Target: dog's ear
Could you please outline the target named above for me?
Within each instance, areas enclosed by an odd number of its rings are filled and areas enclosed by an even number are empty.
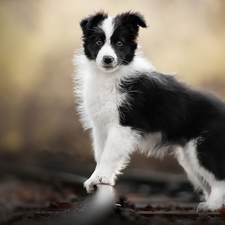
[[[135,13],[129,12],[127,16],[128,16],[128,21],[132,24],[140,26],[144,28],[145,28],[147,27],[146,22],[144,18],[144,16],[137,12]]]
[[[124,13],[118,16],[122,22],[123,25],[129,24],[137,28],[140,26],[144,28],[146,28],[147,27],[146,22],[144,18],[144,16],[137,12],[133,12],[129,11],[129,12]]]
[[[83,36],[86,37],[87,37],[89,32],[90,32],[93,27],[101,23],[104,19],[108,18],[108,15],[102,11],[100,12],[99,12],[94,15],[88,16],[90,17],[85,18],[80,22],[80,26],[83,32]]]

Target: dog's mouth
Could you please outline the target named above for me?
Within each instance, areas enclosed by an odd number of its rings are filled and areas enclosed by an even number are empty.
[[[103,65],[101,66],[101,70],[102,70],[106,72],[110,72],[108,73],[116,71],[118,69],[118,65]]]
[[[115,68],[115,66],[109,65],[103,65],[103,68],[107,69],[111,69]]]
[[[106,70],[113,70],[117,68],[118,67],[117,63],[116,65],[103,65],[102,67]]]

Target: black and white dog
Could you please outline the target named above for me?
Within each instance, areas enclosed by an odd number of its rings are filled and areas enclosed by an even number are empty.
[[[171,75],[167,75],[157,72],[149,61],[143,57],[137,43],[139,27],[147,28],[144,17],[139,13],[128,12],[118,15],[114,19],[103,12],[99,12],[82,20],[80,24],[83,32],[83,46],[79,52],[75,54],[74,61],[77,69],[75,79],[75,91],[78,98],[79,105],[78,109],[82,123],[85,129],[91,129],[95,159],[97,163],[96,169],[91,176],[84,184],[88,192],[94,191],[96,185],[100,183],[114,185],[116,177],[128,163],[130,155],[135,151],[139,151],[151,156],[161,157],[172,148],[176,157],[187,173],[188,177],[196,189],[204,192],[206,201],[199,204],[198,210],[202,211],[209,210],[216,210],[222,207],[225,199],[225,104],[215,96],[204,91],[178,81]]]

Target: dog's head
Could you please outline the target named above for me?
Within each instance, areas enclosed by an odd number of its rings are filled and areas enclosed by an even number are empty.
[[[129,12],[118,15],[114,18],[109,17],[105,12],[100,12],[83,19],[80,23],[83,33],[84,51],[86,56],[91,60],[95,60],[98,66],[102,71],[107,72],[112,72],[118,69],[120,65],[128,65],[133,59],[137,45],[137,41],[139,26],[146,28],[146,23],[144,18],[141,14],[137,13]]]

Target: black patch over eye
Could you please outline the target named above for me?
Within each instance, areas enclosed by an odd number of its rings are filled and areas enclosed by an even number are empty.
[[[96,45],[100,46],[101,45],[103,44],[102,40],[100,38],[96,43]]]
[[[123,42],[121,41],[117,41],[116,45],[117,43],[117,47],[118,45],[119,47],[123,46]]]

